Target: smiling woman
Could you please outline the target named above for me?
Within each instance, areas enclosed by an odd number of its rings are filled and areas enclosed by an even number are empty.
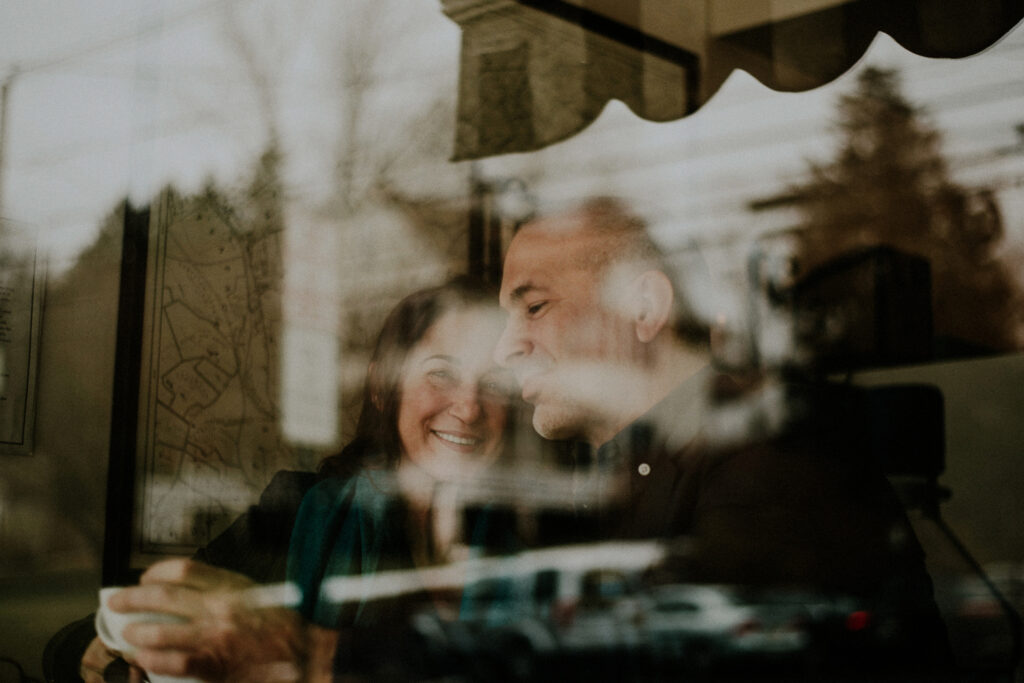
[[[400,302],[386,318],[368,367],[362,411],[355,438],[339,453],[324,460],[318,474],[319,481],[304,498],[292,534],[287,576],[299,590],[298,614],[275,601],[269,610],[240,599],[251,585],[244,577],[205,565],[171,560],[156,564],[143,575],[140,587],[121,590],[115,610],[168,612],[184,617],[181,625],[150,624],[125,636],[136,649],[133,660],[150,674],[247,681],[253,667],[282,666],[289,672],[331,669],[364,672],[373,678],[381,666],[395,667],[393,640],[414,609],[448,598],[419,590],[395,602],[348,604],[332,601],[324,587],[332,578],[435,566],[480,552],[502,552],[514,548],[514,517],[492,506],[470,509],[459,490],[502,456],[511,427],[510,382],[491,357],[501,328],[495,291],[472,280],[461,278],[411,294]]]
[[[504,429],[509,376],[497,367],[491,356],[501,330],[496,290],[468,278],[456,278],[442,285],[415,292],[398,303],[385,320],[370,359],[360,415],[353,440],[341,452],[321,462],[320,477],[346,477],[368,459],[385,468],[398,468],[404,458],[424,463],[419,453],[428,437],[434,428],[461,438],[471,437],[482,441],[469,451],[496,456]],[[433,427],[423,424],[433,418],[450,420]]]
[[[323,481],[306,496],[293,532],[288,575],[302,590],[301,613],[314,624],[346,633],[336,665],[367,673],[386,662],[393,667],[393,638],[413,610],[442,596],[411,595],[396,604],[359,605],[354,617],[349,605],[335,603],[326,597],[322,586],[333,577],[436,565],[483,552],[508,550],[515,546],[513,528],[502,526],[511,519],[492,506],[469,515],[459,491],[503,455],[511,426],[511,379],[493,360],[493,351],[502,327],[495,292],[461,279],[410,295],[395,308],[385,322],[369,366],[363,409],[355,440],[338,455],[326,460],[320,469]]]

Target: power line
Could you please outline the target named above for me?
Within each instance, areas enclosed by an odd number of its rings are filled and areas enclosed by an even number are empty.
[[[214,9],[241,0],[211,0],[206,3],[192,7],[166,18],[157,18],[133,30],[119,33],[93,43],[79,45],[63,53],[18,64],[14,72],[19,76],[48,70],[69,62],[109,50],[123,44],[134,42],[143,37],[160,32],[191,20]]]

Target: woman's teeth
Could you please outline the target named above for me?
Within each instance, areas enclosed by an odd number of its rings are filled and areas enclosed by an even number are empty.
[[[479,443],[479,439],[468,437],[462,437],[447,433],[435,431],[434,433],[438,438],[456,445],[465,446],[474,446]]]

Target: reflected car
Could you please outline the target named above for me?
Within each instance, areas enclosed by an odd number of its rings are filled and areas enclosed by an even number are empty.
[[[424,610],[413,617],[412,624],[433,670],[441,673],[466,675],[479,680],[537,680],[543,673],[552,674],[561,667],[600,667],[632,665],[641,651],[642,635],[638,627],[642,617],[642,604],[636,596],[639,589],[638,577],[625,571],[610,569],[575,571],[545,569],[526,576],[487,579],[468,586],[458,610]]]
[[[726,586],[683,584],[670,584],[653,587],[646,593],[647,605],[641,629],[641,634],[653,662],[662,666],[679,663],[688,668],[703,670],[729,663],[737,663],[752,659],[795,658],[806,652],[810,643],[807,614],[802,604],[785,601],[748,601],[741,592]]]
[[[569,670],[576,679],[587,669],[589,679],[609,679],[637,664],[642,654],[643,636],[639,629],[645,604],[640,598],[642,572],[663,555],[660,546],[646,542],[560,548],[523,554],[495,572],[467,583],[460,603],[447,610],[427,609],[415,614],[411,623],[425,661],[438,675],[458,675],[483,680],[535,680]]]
[[[824,671],[840,671],[846,664],[864,662],[855,669],[866,672],[873,663],[884,663],[886,651],[899,646],[905,625],[892,610],[873,608],[853,597],[816,591],[664,582],[665,574],[648,572],[654,562],[599,555],[592,545],[525,554],[513,559],[486,565],[486,570],[468,579],[455,602],[441,609],[435,604],[415,614],[411,622],[421,671],[458,680],[609,680],[662,678],[716,670],[759,674],[782,670],[813,676]],[[645,546],[624,546],[615,550],[635,554]]]

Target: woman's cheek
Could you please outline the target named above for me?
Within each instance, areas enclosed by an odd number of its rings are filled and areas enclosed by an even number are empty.
[[[488,414],[488,429],[489,433],[488,438],[489,446],[487,455],[496,455],[501,445],[507,423],[508,411],[504,405],[492,405]]]

